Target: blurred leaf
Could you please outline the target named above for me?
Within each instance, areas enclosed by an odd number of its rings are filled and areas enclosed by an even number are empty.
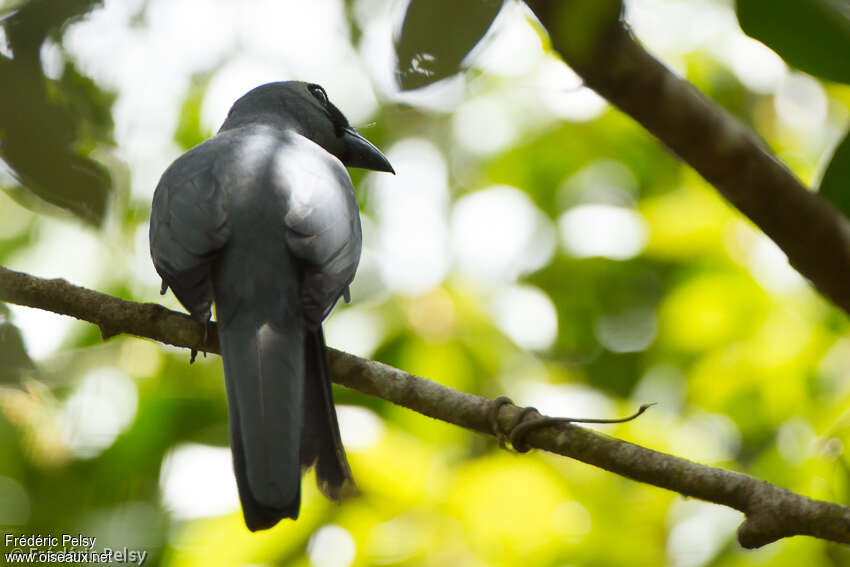
[[[96,6],[102,4],[102,0],[31,0],[21,4],[19,9],[6,17],[2,22],[5,27],[10,45],[16,59],[21,58],[36,60],[38,56],[38,52],[44,40],[51,32],[56,30],[63,25],[86,14]]]
[[[459,72],[461,62],[467,54],[482,38],[494,20],[503,4],[503,0],[411,0],[406,12],[400,35],[396,41],[398,79],[402,90],[410,90],[426,86]]]
[[[549,30],[563,42],[564,52],[569,52],[574,61],[588,62],[592,58],[598,42],[604,35],[611,24],[621,18],[623,10],[622,0],[595,0],[591,1],[567,2],[552,2],[552,5],[561,4],[554,23],[554,29]]]
[[[748,126],[754,127],[753,107],[764,98],[745,87],[731,69],[704,52],[697,52],[685,56],[686,78],[711,99]]]
[[[15,85],[15,89],[0,89],[0,155],[21,185],[45,201],[70,211],[91,224],[99,224],[104,216],[111,187],[109,174],[102,165],[87,156],[97,144],[111,142],[111,99],[71,65],[67,65],[60,80],[51,81],[43,75],[39,51],[48,34],[90,10],[97,2],[90,0],[59,1],[53,0],[33,0],[2,22],[14,57],[0,57],[0,84]],[[32,206],[31,199],[17,198],[23,204]]]
[[[559,189],[567,178],[584,167],[602,159],[614,160],[627,167],[636,178],[641,195],[652,192],[664,192],[679,182],[682,171],[676,159],[645,131],[622,113],[609,112],[589,123],[565,123],[533,140],[524,140],[487,164],[487,182],[511,185],[526,191],[539,207],[553,216],[561,212],[558,201]]]
[[[697,274],[682,282],[664,298],[659,314],[659,336],[665,346],[692,352],[708,350],[729,342],[740,340],[751,334],[763,317],[767,300],[765,293],[747,274],[735,271],[722,272],[718,270]]]
[[[188,149],[198,145],[210,136],[210,132],[203,131],[201,124],[201,109],[205,93],[212,75],[208,73],[203,73],[193,76],[182,106],[174,139],[181,148]]]
[[[644,253],[654,258],[684,261],[692,261],[698,257],[725,257],[726,253],[723,247],[727,224],[736,214],[730,206],[709,186],[700,180],[694,181],[670,192],[645,198],[639,205],[639,210],[649,224],[650,238]]]
[[[446,491],[446,506],[452,516],[458,519],[476,552],[489,559],[498,560],[505,564],[517,564],[521,558],[540,560],[565,545],[562,538],[566,527],[560,524],[559,509],[570,495],[560,475],[541,459],[529,458],[520,460],[504,453],[473,460],[458,469]]]
[[[35,367],[27,352],[19,329],[11,323],[9,310],[4,304],[0,304],[0,383],[9,383],[18,382],[22,375],[35,369]]]
[[[850,83],[850,4],[845,0],[800,0],[793,2],[766,0],[737,0],[737,11],[739,22],[745,33],[769,46],[791,65],[810,74],[834,81]]]
[[[819,190],[821,196],[831,203],[848,218],[850,218],[850,131],[837,147],[822,179]]]
[[[113,142],[113,132],[112,105],[116,97],[113,93],[104,91],[90,78],[82,74],[71,61],[65,61],[63,74],[55,85],[51,84],[57,92],[51,92],[51,98],[57,97],[73,116],[80,131],[76,144],[81,149],[89,150],[93,148],[95,141],[108,142]]]

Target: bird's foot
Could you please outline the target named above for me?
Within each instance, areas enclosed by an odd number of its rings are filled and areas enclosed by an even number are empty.
[[[169,285],[165,282],[164,278],[161,283],[160,295],[165,295],[169,287]]]
[[[208,342],[211,314],[208,308],[207,312],[203,312],[199,315],[194,312],[191,317],[203,325],[203,334],[201,344],[202,347],[206,347]],[[190,356],[190,364],[195,362],[199,349],[192,348]],[[203,353],[204,358],[206,358],[207,352],[204,348],[200,349]]]

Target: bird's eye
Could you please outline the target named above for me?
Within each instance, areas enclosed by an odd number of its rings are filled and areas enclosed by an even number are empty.
[[[316,84],[308,85],[308,89],[312,96],[313,96],[326,108],[329,102],[325,91],[322,87]]]

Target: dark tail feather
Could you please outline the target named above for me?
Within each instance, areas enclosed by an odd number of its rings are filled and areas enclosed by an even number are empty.
[[[243,307],[228,321],[219,325],[230,416],[231,441],[235,473],[246,524],[251,531],[270,528],[283,518],[297,518],[299,512],[301,471],[299,453],[303,415],[300,401],[303,397],[303,361],[299,355],[303,350],[303,330],[295,327],[279,328],[267,321],[268,317],[259,307],[256,314]]]
[[[254,496],[249,487],[246,471],[246,460],[239,427],[239,415],[235,405],[231,405],[230,417],[231,423],[231,448],[238,490],[246,526],[252,531],[267,529],[272,527],[284,518],[297,518],[300,506],[300,493],[291,503],[288,507],[280,508],[266,506],[260,503]]]
[[[317,330],[307,330],[305,338],[304,424],[301,443],[301,465],[305,469],[315,465],[317,482],[320,490],[324,495],[333,500],[355,493],[356,489],[350,470],[340,436],[339,427],[332,397],[331,378],[322,328],[318,326]]]

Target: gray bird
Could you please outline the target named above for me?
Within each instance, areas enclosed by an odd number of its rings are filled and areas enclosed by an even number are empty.
[[[318,485],[325,495],[334,500],[355,487],[341,442],[331,391],[331,382],[321,324],[341,296],[348,300],[348,287],[354,277],[361,251],[361,225],[352,184],[345,165],[395,173],[380,151],[355,131],[319,85],[291,81],[271,83],[255,88],[234,103],[218,134],[179,157],[162,175],[153,198],[150,228],[150,251],[165,294],[169,287],[196,320],[209,323],[211,303],[215,302],[230,416],[230,435],[234,466],[245,522],[252,531],[269,528],[283,518],[298,518],[301,471],[315,465]]]

